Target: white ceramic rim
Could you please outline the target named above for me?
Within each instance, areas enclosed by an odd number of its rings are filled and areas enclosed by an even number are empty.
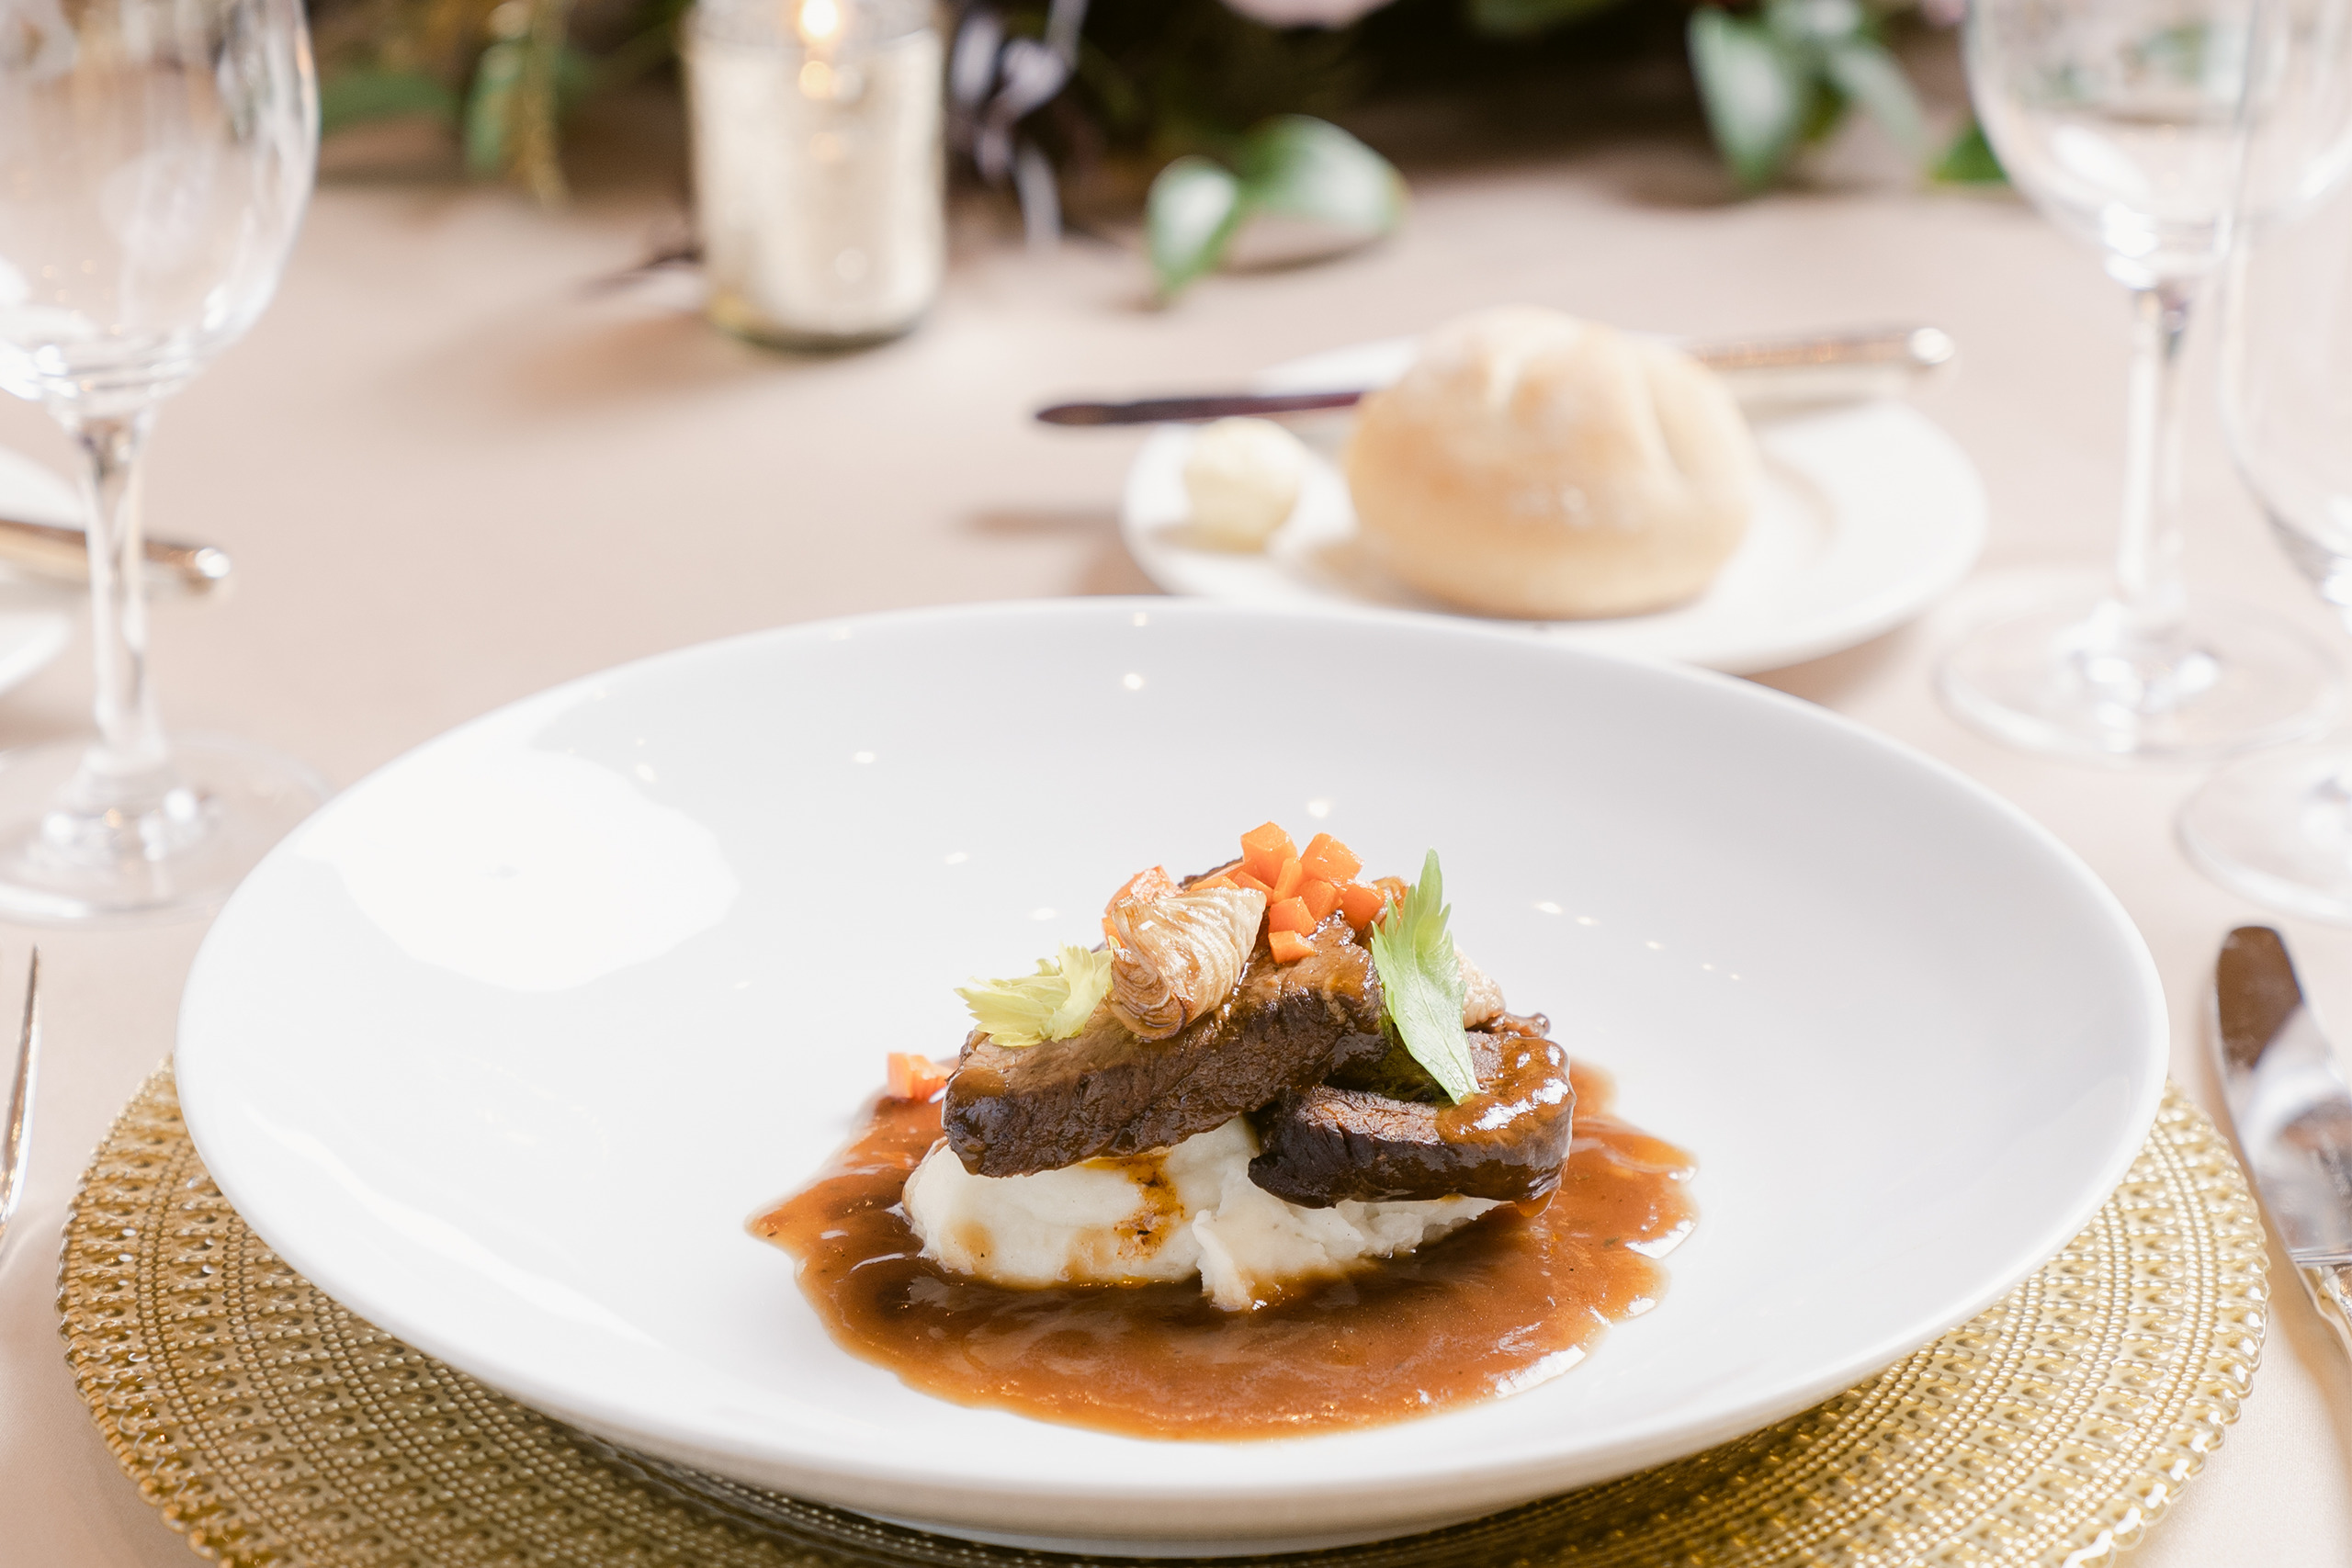
[[[1752,683],[1686,666],[1578,650],[1577,656],[1738,693],[1798,724],[1820,727],[1919,768],[2004,820],[2051,859],[2106,921],[2109,936],[2129,958],[2149,1023],[2122,1135],[2098,1164],[2098,1174],[2060,1214],[2012,1247],[2012,1263],[1964,1298],[1881,1334],[1805,1380],[1702,1421],[1665,1416],[1612,1432],[1605,1457],[1596,1460],[1572,1435],[1505,1465],[1453,1465],[1434,1454],[1406,1476],[1375,1474],[1228,1484],[1213,1493],[1133,1474],[1110,1482],[1040,1478],[960,1491],[924,1464],[846,1462],[840,1455],[784,1455],[752,1445],[713,1445],[707,1435],[596,1396],[593,1390],[543,1382],[479,1359],[457,1329],[366,1301],[312,1239],[277,1225],[272,1195],[243,1181],[230,1141],[206,1147],[213,1106],[234,1092],[199,1060],[181,1064],[180,1095],[190,1133],[225,1195],[262,1238],[322,1290],[401,1339],[547,1414],[662,1457],[727,1473],[730,1460],[806,1475],[811,1499],[905,1516],[888,1502],[910,1489],[950,1501],[931,1528],[1006,1528],[1022,1504],[1069,1501],[1299,1506],[1301,1519],[1329,1518],[1333,1506],[1397,1484],[1476,1502],[1478,1513],[1549,1492],[1604,1481],[1760,1429],[1856,1384],[1996,1303],[2046,1262],[2088,1223],[2132,1165],[2162,1099],[2169,1046],[2164,989],[2143,941],[2115,896],[2053,833],[1961,771],[1826,709]],[[1515,633],[1447,616],[1360,611],[1274,612],[1165,600],[1095,598],[923,608],[808,623],[672,650],[577,679],[503,707],[411,750],[403,758],[537,704],[556,704],[580,689],[767,638],[823,638],[842,627],[879,629],[958,620],[978,625],[1042,616],[1090,617],[1143,612],[1406,625],[1444,636],[1526,647]],[[1402,1534],[1450,1513],[1439,1506],[1375,1534]],[[1193,1551],[1215,1554],[1214,1545],[1194,1541]],[[1574,1480],[1555,1479],[1573,1463]]]

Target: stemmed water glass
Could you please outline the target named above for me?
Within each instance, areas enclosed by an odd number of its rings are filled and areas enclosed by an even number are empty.
[[[2338,687],[2328,654],[2299,633],[2234,605],[2186,600],[2181,576],[2182,521],[2178,507],[2179,356],[2194,302],[2217,264],[2234,170],[2233,130],[2244,89],[2254,0],[1971,0],[1964,39],[1968,73],[1977,114],[2014,184],[2062,228],[2098,249],[2109,273],[2132,292],[2136,340],[2128,396],[2128,467],[2114,579],[2105,592],[2059,596],[1977,631],[1942,666],[1939,687],[1953,711],[2005,741],[2034,750],[2119,760],[2204,758],[2316,733],[2333,713]]]
[[[0,388],[47,406],[85,456],[96,682],[96,738],[0,752],[0,918],[78,922],[199,910],[218,902],[267,847],[320,799],[323,785],[301,764],[234,741],[164,739],[149,679],[139,518],[140,457],[158,405],[251,326],[273,294],[308,198],[316,152],[317,100],[300,0],[0,0]]]
[[[2290,556],[2315,582],[2324,600],[2352,617],[2352,0],[2264,0],[2242,140],[2244,169],[2222,295],[2222,407],[2232,451]],[[2287,911],[2352,923],[2352,748],[2335,746],[2267,752],[2223,769],[2188,802],[2178,823],[2183,844],[2194,862],[2225,886]]]

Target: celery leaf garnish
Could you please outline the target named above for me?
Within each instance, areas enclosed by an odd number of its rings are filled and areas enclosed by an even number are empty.
[[[1065,944],[1054,958],[1040,961],[1035,974],[1012,978],[978,981],[958,989],[978,1028],[1001,1046],[1020,1047],[1076,1035],[1108,992],[1112,977],[1112,958],[1108,952],[1094,952]]]
[[[1433,850],[1428,853],[1419,882],[1400,903],[1390,907],[1370,929],[1370,948],[1385,998],[1386,1017],[1410,1055],[1457,1104],[1477,1091],[1476,1075],[1463,1023],[1464,987],[1459,961],[1448,928],[1449,908],[1443,905],[1439,858]]]

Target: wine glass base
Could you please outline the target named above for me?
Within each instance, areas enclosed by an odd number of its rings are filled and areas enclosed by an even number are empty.
[[[191,918],[215,909],[266,852],[328,796],[327,785],[309,766],[273,751],[224,739],[175,738],[171,760],[180,788],[149,819],[124,823],[78,818],[59,810],[88,750],[88,740],[76,739],[0,751],[0,919],[36,925],[100,926]]]
[[[1938,691],[1952,714],[1993,738],[2025,750],[2093,761],[2199,762],[2260,747],[2311,738],[2325,729],[2337,711],[2341,690],[2335,661],[2318,642],[2274,617],[2230,604],[2201,601],[2162,649],[2122,653],[2101,622],[2112,608],[2097,594],[2072,594],[1981,628],[1961,644],[1938,671]]]
[[[2179,840],[2191,863],[2219,885],[2284,913],[2352,925],[2352,748],[2300,749],[2249,758],[2219,772],[2188,800],[2176,823]]]

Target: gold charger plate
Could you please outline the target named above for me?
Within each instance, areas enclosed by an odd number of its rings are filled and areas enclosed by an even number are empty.
[[[59,1303],[69,1364],[101,1430],[127,1472],[198,1553],[236,1568],[1009,1568],[1079,1562],[899,1529],[628,1455],[535,1414],[348,1314],[277,1258],[220,1195],[187,1139],[168,1066],[151,1078],[100,1145],[67,1220]],[[2266,1245],[2257,1213],[2224,1138],[2173,1088],[2141,1155],[2094,1223],[2008,1298],[1862,1385],[1779,1426],[1674,1463],[1482,1520],[1402,1540],[1247,1561],[1328,1568],[1450,1564],[1574,1568],[2102,1563],[2139,1539],[2219,1444],[2248,1388],[2266,1326]]]

